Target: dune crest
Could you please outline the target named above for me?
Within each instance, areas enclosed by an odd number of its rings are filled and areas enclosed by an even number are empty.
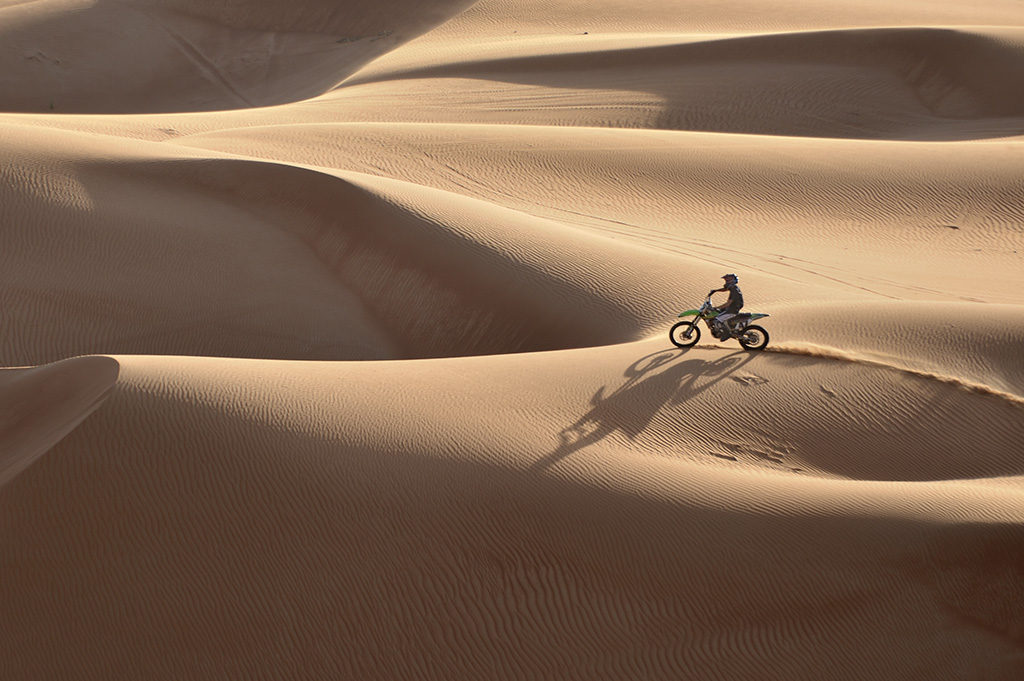
[[[1016,404],[1024,405],[1024,396],[1006,392],[984,384],[966,380],[960,377],[919,370],[886,361],[879,358],[826,346],[809,343],[778,343],[767,349],[771,352],[834,359],[848,362],[865,364],[888,368],[893,370],[953,385],[970,392],[993,395]]]

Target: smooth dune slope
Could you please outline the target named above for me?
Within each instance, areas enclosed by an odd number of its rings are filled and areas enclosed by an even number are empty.
[[[0,510],[0,668],[4,679],[369,679],[1018,680],[1024,673],[1024,97],[1024,7],[1018,2],[735,0],[226,1],[0,0],[0,367]],[[768,313],[769,349],[752,353],[704,333],[695,348],[675,349],[666,333],[681,311],[698,306],[725,271],[738,273],[749,311]]]

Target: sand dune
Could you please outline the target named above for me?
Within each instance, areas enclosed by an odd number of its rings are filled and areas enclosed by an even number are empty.
[[[1024,73],[1024,32],[1008,29],[972,32],[932,27],[799,32],[768,35],[687,39],[684,43],[645,45],[643,38],[617,46],[576,39],[554,54],[545,41],[529,44],[527,54],[510,56],[506,44],[487,45],[485,56],[461,61],[378,70],[371,67],[347,82],[354,85],[368,80],[439,77],[511,82],[534,88],[582,90],[599,74],[601,88],[639,93],[630,98],[662,105],[660,116],[648,123],[648,127],[764,134],[841,137],[943,139],[997,136],[1001,126],[1008,133],[1019,131],[1019,122],[999,121],[1004,117],[1020,117],[1024,111],[1024,99],[1008,94]],[[568,108],[573,104],[569,94],[562,105]],[[575,92],[576,101],[585,100],[585,93]]]
[[[205,2],[191,0],[37,0],[0,3],[0,52],[8,65],[0,79],[0,109],[8,111],[99,113],[192,111],[263,106],[320,94],[363,65],[464,9],[472,0],[433,0],[429,3],[362,1],[339,4],[321,0],[279,3]]]
[[[989,0],[980,6],[917,0],[894,3],[883,0],[862,0],[825,5],[815,0],[781,0],[773,4],[768,12],[760,0],[696,0],[684,6],[666,6],[663,0],[602,0],[598,11],[586,11],[594,8],[585,0],[565,0],[556,4],[538,0],[487,0],[476,4],[418,41],[423,44],[445,41],[466,31],[488,39],[497,36],[570,35],[576,33],[663,33],[667,31],[691,30],[705,33],[742,32],[754,33],[851,27],[980,25],[1003,26],[1020,26],[1020,8],[1016,0]]]
[[[0,2],[0,219],[0,543],[0,647],[5,679],[49,679],[1019,679],[1024,672],[1024,444],[1024,98],[1024,8],[1010,0],[974,3],[779,0],[675,3],[667,0],[244,2],[35,0]],[[753,353],[709,336],[688,351],[672,347],[666,333],[680,311],[698,305],[726,271],[739,274],[749,310],[768,312],[769,349]]]
[[[0,461],[0,485],[4,485],[43,454],[99,407],[114,384],[118,374],[118,363],[111,358],[88,357],[71,359],[40,367],[17,369],[5,369],[0,375],[0,406],[4,415],[0,428],[0,440],[3,444]]]
[[[1013,576],[1020,552],[1020,493],[960,482],[906,483],[826,479],[815,475],[883,473],[946,480],[957,475],[1020,474],[1020,459],[982,437],[969,457],[933,458],[938,432],[916,452],[900,447],[930,430],[907,416],[924,413],[940,424],[952,414],[1000,416],[999,400],[835,362],[711,350],[680,354],[655,341],[591,350],[584,363],[572,352],[430,361],[332,364],[124,356],[118,390],[108,403],[5,493],[6,545],[22,558],[3,592],[12,619],[38,646],[7,651],[17,675],[60,674],[61,662],[41,652],[58,637],[68,659],[158,675],[259,676],[268,670],[397,678],[473,675],[486,668],[508,677],[561,675],[615,679],[635,673],[651,678],[750,678],[837,674],[841,661],[861,657],[849,679],[886,668],[899,677],[956,668],[1015,674],[1018,622],[1002,601],[1020,587]],[[806,405],[805,419],[783,414],[775,433],[720,432],[723,405]],[[814,408],[802,395],[808,379],[831,384],[837,393]],[[887,415],[871,392],[902,398],[906,412]],[[991,424],[948,424],[968,442]],[[822,432],[805,451],[799,437],[809,420]],[[588,392],[604,386],[603,411],[588,407]],[[764,390],[801,393],[781,402],[767,399]],[[44,502],[50,513],[32,518],[27,510]],[[94,652],[96,638],[122,644]],[[877,429],[851,442],[851,431]],[[183,649],[204,660],[190,665]],[[76,567],[70,582],[61,565]]]

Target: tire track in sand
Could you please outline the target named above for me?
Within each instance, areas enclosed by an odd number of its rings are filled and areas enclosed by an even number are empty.
[[[829,359],[872,366],[952,385],[964,391],[994,396],[1024,409],[1024,396],[997,389],[989,385],[960,377],[911,367],[887,361],[883,359],[828,346],[805,342],[777,343],[766,349],[766,352]]]

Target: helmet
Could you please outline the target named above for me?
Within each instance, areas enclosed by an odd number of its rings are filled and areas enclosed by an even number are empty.
[[[727,282],[730,280],[735,283],[739,281],[736,275],[732,273],[729,273],[724,275],[721,278],[725,279]]]

